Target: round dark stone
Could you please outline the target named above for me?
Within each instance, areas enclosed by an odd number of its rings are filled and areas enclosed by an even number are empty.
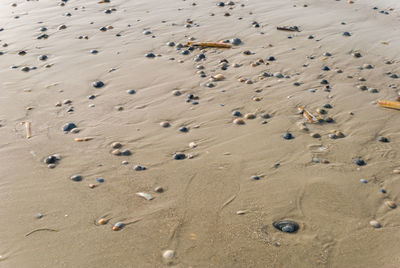
[[[334,119],[330,117],[327,117],[325,120],[325,122],[329,123],[333,123],[334,121]]]
[[[173,158],[175,159],[173,160],[182,160],[186,158],[186,155],[183,153],[175,153]]]
[[[46,55],[42,55],[41,56],[40,55],[38,59],[40,59],[38,60],[44,61],[48,59],[48,56]]]
[[[299,226],[296,222],[288,220],[281,220],[273,223],[273,226],[277,229],[283,232],[290,233],[295,233],[299,230]]]
[[[283,138],[287,140],[294,139],[294,137],[290,132],[286,132],[283,136]]]
[[[357,158],[353,160],[355,164],[359,166],[363,166],[366,165],[366,162],[363,160],[359,158]]]
[[[89,99],[91,100],[96,98],[96,96],[94,95],[89,95],[88,98]]]
[[[73,129],[77,127],[74,123],[70,122],[71,123],[67,123],[63,126],[62,130],[63,128],[63,131],[68,132]]]
[[[328,71],[331,69],[327,66],[325,66],[321,69],[324,71]]]
[[[89,53],[96,54],[98,53],[98,50],[94,49],[89,51],[91,52]]]
[[[225,5],[225,3],[224,2],[221,2],[217,3],[217,6],[222,7],[226,6]]]
[[[41,27],[40,30],[42,32],[47,31],[47,28],[45,27]]]
[[[150,52],[150,53],[145,54],[145,57],[150,58],[155,58],[156,57],[155,54]]]
[[[344,32],[343,35],[344,36],[350,36],[352,35],[348,32]]]
[[[148,169],[144,166],[136,165],[134,168],[134,170],[138,171],[142,171]]]
[[[137,93],[136,92],[135,90],[131,89],[132,90],[127,90],[127,93],[132,95],[133,94]]]
[[[128,149],[124,150],[121,152],[122,155],[127,156],[131,155],[131,151]]]
[[[179,131],[182,132],[187,132],[190,130],[185,126],[183,126],[179,128]]]
[[[174,47],[175,45],[175,43],[173,42],[169,42],[168,41],[167,46]]]
[[[308,36],[308,39],[314,39],[314,37],[315,36],[312,35]]]
[[[268,58],[268,61],[274,61],[277,59],[275,57],[271,56]]]
[[[252,178],[250,179],[255,180],[260,180],[260,177],[255,175],[254,175],[250,177]]]
[[[383,188],[382,187],[379,191],[384,194],[386,194],[388,192]]]
[[[22,56],[27,54],[26,51],[20,51],[19,50],[18,55]]]
[[[57,159],[55,156],[51,155],[52,156],[49,156],[43,161],[47,164],[52,164],[56,163]]]
[[[184,50],[180,53],[183,55],[187,55],[190,54],[190,51],[188,50]]]
[[[93,87],[98,88],[100,88],[104,86],[105,84],[101,81],[96,81],[92,83]]]
[[[96,180],[100,183],[104,183],[104,179],[102,178],[96,178]]]
[[[332,107],[331,104],[326,104],[322,107],[329,109],[333,108]]]
[[[329,82],[325,79],[323,79],[323,81],[322,79],[320,83],[323,84],[329,84]]]
[[[242,116],[241,112],[239,111],[233,111],[232,115],[236,117],[238,117]]]

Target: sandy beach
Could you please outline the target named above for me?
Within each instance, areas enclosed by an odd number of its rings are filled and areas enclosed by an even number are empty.
[[[400,268],[400,110],[379,106],[378,101],[400,101],[400,2],[396,0],[308,0],[240,0],[223,2],[206,0],[102,0],[1,0],[0,9],[0,268],[79,267],[334,267]],[[230,48],[187,46],[190,41],[226,43]]]

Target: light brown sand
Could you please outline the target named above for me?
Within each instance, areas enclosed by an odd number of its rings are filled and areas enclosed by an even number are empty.
[[[176,255],[171,265],[178,267],[400,267],[400,210],[386,208],[384,200],[400,201],[400,175],[392,174],[393,169],[400,167],[400,111],[384,109],[375,105],[378,99],[394,100],[398,95],[400,79],[389,78],[386,72],[400,73],[399,1],[348,1],[321,0],[299,1],[277,0],[238,1],[232,10],[216,7],[216,1],[202,0],[183,1],[113,0],[108,4],[99,4],[95,1],[71,0],[62,8],[56,1],[43,0],[37,1],[1,0],[0,6],[0,50],[6,53],[0,57],[0,201],[0,267],[163,267],[162,250],[173,249]],[[227,50],[206,49],[207,60],[198,63],[192,61],[199,49],[186,56],[165,44],[170,41],[186,43],[189,36],[201,41],[216,41],[238,37],[244,44]],[[308,125],[310,132],[319,132],[322,137],[316,140],[295,125],[303,120],[296,110],[299,104],[313,112],[328,102],[334,107],[327,112],[336,122],[332,124]],[[289,218],[301,224],[297,234],[282,233],[272,226],[273,221]],[[196,64],[203,64],[208,76],[223,73],[226,78],[213,88],[200,86],[209,80],[196,74]],[[233,124],[232,110],[258,114],[256,118],[239,127]],[[110,145],[117,140],[132,151],[132,156],[113,156]],[[48,169],[42,159],[53,153],[61,153],[62,159],[55,169]],[[66,122],[74,122],[82,131],[78,134],[64,134],[61,128]],[[289,79],[272,77],[259,81],[257,76],[264,71],[289,75]],[[275,26],[296,25],[302,29],[301,33],[280,32]],[[173,153],[179,151],[194,155],[193,159],[173,160]],[[189,92],[199,96],[199,106],[184,102]],[[333,128],[342,131],[346,137],[334,140],[327,136]],[[255,67],[249,63],[275,56],[277,61]],[[22,121],[31,121],[32,138],[26,139]],[[156,198],[148,202],[135,196],[136,191],[149,193]],[[356,88],[360,83],[380,90],[376,95]],[[36,40],[41,26],[47,26],[48,40]],[[120,221],[127,223],[136,221],[116,233],[111,225]],[[93,222],[105,215],[111,220],[106,226],[96,226]],[[225,71],[219,70],[218,61],[225,58],[231,66]],[[326,78],[331,84],[331,92],[325,92],[319,82]],[[360,168],[353,163],[354,157],[362,157],[368,164]],[[37,228],[53,228],[59,232],[39,231],[26,237],[25,234]],[[191,18],[200,27],[184,28],[186,18]],[[90,83],[99,79],[107,85],[95,90]],[[73,104],[55,108],[56,102],[71,99]],[[20,71],[22,66],[35,66],[39,69],[27,73]],[[292,140],[283,140],[282,135],[288,130],[296,137]],[[105,182],[92,190],[88,185],[97,184],[96,177],[104,178]],[[75,137],[94,137],[91,141],[76,143]],[[74,182],[68,178],[81,173],[84,181]],[[375,230],[368,222],[375,219],[383,225]],[[313,163],[312,157],[329,160],[329,164]],[[378,135],[388,136],[390,143],[377,142]],[[356,59],[350,55],[353,50],[361,51],[363,57]],[[271,114],[266,125],[260,115],[263,111]],[[146,165],[146,171],[133,171],[133,165]],[[238,82],[240,76],[254,81],[251,85]],[[154,59],[143,57],[148,52],[163,55]],[[183,124],[191,129],[187,134],[177,131]],[[358,70],[364,64],[375,65],[373,70]],[[111,24],[115,28],[102,33],[98,29]],[[166,119],[172,126],[164,129],[158,124]],[[45,63],[37,60],[42,53],[50,57]],[[156,186],[162,186],[166,191],[160,194],[153,191]],[[150,29],[156,38],[142,34],[145,29]],[[104,9],[116,7],[117,11],[106,15]],[[183,96],[172,96],[174,89],[182,90]],[[243,56],[243,50],[251,50],[255,55]],[[198,148],[189,149],[189,142],[197,142]],[[19,50],[27,50],[27,56],[17,56]],[[260,23],[260,28],[250,27],[254,20]],[[125,92],[134,88],[137,93],[131,96]],[[257,182],[250,179],[252,175],[262,176]],[[344,31],[352,32],[352,37],[341,36]],[[325,64],[332,69],[327,72],[320,70]],[[99,95],[93,101],[86,97],[91,94]],[[98,49],[100,54],[92,55],[90,49]],[[258,96],[263,99],[256,103],[251,96]],[[236,215],[237,210],[246,210],[245,215]],[[393,8],[389,15],[378,13]],[[239,68],[232,68],[233,63],[244,64]],[[115,106],[123,106],[124,111],[116,111]],[[368,179],[368,184],[361,184],[359,179]],[[384,60],[393,60],[394,64],[386,65]],[[385,188],[388,194],[381,194],[379,188]],[[56,30],[63,23],[68,29]],[[36,219],[37,212],[44,215],[42,219]],[[330,52],[333,56],[325,58],[324,52]],[[89,40],[77,39],[88,34]],[[343,73],[336,73],[335,68],[343,69]],[[73,105],[74,113],[66,112]],[[292,86],[298,80],[302,86]],[[357,81],[362,76],[368,81]],[[376,4],[380,10],[371,10]]]

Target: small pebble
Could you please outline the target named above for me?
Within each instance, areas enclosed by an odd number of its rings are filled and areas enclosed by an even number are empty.
[[[95,88],[100,88],[104,86],[104,83],[101,81],[96,81],[92,83],[92,86]]]
[[[283,138],[287,140],[294,139],[294,137],[290,132],[286,132],[283,136]]]
[[[103,183],[104,181],[104,179],[102,178],[96,178],[96,179],[99,183]]]
[[[378,141],[385,143],[388,143],[389,141],[389,139],[383,136],[379,136],[378,139]]]
[[[381,228],[381,224],[377,221],[376,220],[372,220],[368,223],[375,228]]]
[[[253,113],[249,113],[245,114],[244,118],[247,119],[255,119],[256,117],[257,116]]]
[[[40,213],[37,213],[36,216],[37,219],[40,219],[44,216]]]
[[[126,150],[121,151],[121,154],[125,156],[127,156],[131,155],[131,151],[128,149],[124,149]]]
[[[179,128],[180,133],[181,132],[184,132],[185,133],[189,131],[189,129],[185,126],[183,126]]]
[[[176,160],[182,160],[186,158],[186,155],[183,153],[175,153],[173,157],[175,161]]]
[[[136,91],[132,89],[126,91],[127,93],[132,95],[136,93]]]
[[[159,186],[155,188],[154,191],[158,193],[163,193],[164,191],[163,187]]]
[[[121,150],[117,149],[113,150],[111,153],[114,155],[121,155],[122,154]]]
[[[65,124],[62,129],[63,129],[64,132],[68,132],[77,127],[74,123],[70,122],[70,123]]]
[[[162,121],[160,124],[160,126],[166,128],[170,126],[170,123],[167,121]]]
[[[242,118],[238,118],[234,119],[233,123],[238,125],[242,125],[246,123],[245,122]]]
[[[353,160],[355,164],[359,166],[363,166],[366,165],[366,162],[363,160],[359,158],[356,158]]]
[[[70,179],[77,182],[82,180],[82,176],[80,175],[74,175],[70,177]]]
[[[145,54],[145,57],[150,58],[155,58],[156,57],[155,54],[150,52],[150,53]]]
[[[254,175],[250,177],[252,178],[250,179],[255,180],[260,180],[260,177],[255,175]]]
[[[365,179],[360,179],[360,182],[366,184],[369,182]]]

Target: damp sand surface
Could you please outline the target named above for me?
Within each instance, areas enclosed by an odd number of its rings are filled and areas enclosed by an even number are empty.
[[[400,4],[396,1],[353,1],[316,0],[304,1],[274,0],[235,1],[220,7],[217,1],[171,1],[137,0],[86,1],[80,0],[58,1],[42,0],[38,1],[2,0],[0,4],[0,241],[0,267],[11,267],[204,267],[399,267],[400,210],[396,206],[400,201],[400,111],[379,107],[377,100],[395,100],[399,97],[400,77]],[[237,38],[231,48],[196,48],[180,47],[190,41],[206,41],[217,42]],[[297,223],[281,229],[297,231],[289,234],[276,229],[273,224],[281,220]],[[294,31],[276,30],[280,26],[296,27]],[[307,114],[316,118],[319,123],[307,122]]]

